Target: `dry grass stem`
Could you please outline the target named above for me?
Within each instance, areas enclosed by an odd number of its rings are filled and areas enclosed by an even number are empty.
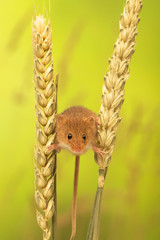
[[[127,0],[124,9],[123,13],[120,19],[120,30],[118,39],[114,46],[114,50],[111,59],[109,59],[109,69],[106,74],[104,78],[104,83],[102,97],[101,105],[99,115],[99,119],[100,123],[98,133],[98,145],[107,153],[103,159],[99,158],[97,160],[100,169],[105,169],[108,165],[111,159],[111,155],[114,149],[114,145],[116,137],[116,132],[121,119],[119,116],[119,112],[124,101],[124,87],[126,82],[129,77],[129,65],[132,56],[135,50],[135,41],[137,34],[137,25],[140,19],[139,14],[142,7],[142,0]],[[102,174],[99,179],[99,186],[103,187],[104,183],[104,179]]]
[[[55,126],[56,104],[56,89],[54,83],[53,69],[52,48],[52,34],[50,24],[43,16],[37,16],[33,22],[32,29],[33,52],[34,58],[34,74],[35,84],[36,106],[36,112],[37,120],[36,127],[37,143],[35,147],[35,198],[38,209],[37,212],[37,221],[40,227],[43,231],[43,239],[47,240],[51,239],[52,232],[51,227],[51,220],[55,211],[55,171],[56,157],[55,152],[49,153],[46,147],[53,143],[55,138],[55,134],[54,130]]]

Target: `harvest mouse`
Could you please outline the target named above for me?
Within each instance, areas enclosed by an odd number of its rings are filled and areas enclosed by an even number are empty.
[[[50,151],[55,150],[59,152],[63,149],[69,150],[72,154],[76,155],[75,165],[74,186],[73,200],[72,213],[72,232],[70,240],[74,239],[76,232],[76,207],[77,193],[78,181],[79,163],[80,155],[85,154],[90,148],[97,154],[102,157],[104,153],[100,148],[96,147],[97,128],[98,124],[98,118],[96,114],[90,110],[84,107],[80,106],[74,106],[57,115],[55,133],[56,131],[56,142],[48,147]]]

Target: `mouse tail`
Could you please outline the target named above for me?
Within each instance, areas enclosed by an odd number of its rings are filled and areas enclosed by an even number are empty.
[[[72,231],[71,235],[70,240],[73,240],[76,234],[76,216],[77,202],[77,198],[78,182],[79,166],[79,164],[80,156],[76,156],[75,163],[75,167],[74,182],[73,198],[72,211]]]

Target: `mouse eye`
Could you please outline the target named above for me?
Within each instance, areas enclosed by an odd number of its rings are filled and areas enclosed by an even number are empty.
[[[84,133],[83,138],[83,140],[86,140],[86,135]]]
[[[71,139],[72,138],[72,134],[70,132],[68,135],[68,139]]]

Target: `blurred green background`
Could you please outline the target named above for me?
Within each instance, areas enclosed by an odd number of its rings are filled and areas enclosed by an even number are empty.
[[[160,50],[159,46],[160,38],[160,3],[156,0],[144,0],[138,32],[136,50],[130,65],[130,77],[125,87],[125,100],[121,112],[122,121],[117,132],[116,145],[106,179],[101,211],[100,240],[120,240],[129,239],[156,240],[160,239],[160,137]],[[0,180],[1,184],[0,193],[0,240],[31,240],[42,239],[42,232],[36,222],[34,195],[34,177],[33,156],[35,140],[35,103],[33,73],[33,64],[31,30],[32,17],[34,13],[34,6],[33,1],[7,0],[1,2],[0,27],[1,31],[0,44],[0,69],[1,81],[0,108],[1,112],[0,131]],[[120,15],[123,10],[125,0],[77,1],[71,0],[51,0],[51,20],[53,31],[53,51],[55,72],[60,74],[59,84],[58,107],[59,112],[72,105],[81,104],[98,113],[101,99],[103,80],[108,64],[108,59],[112,56],[113,46],[118,36]],[[81,157],[79,181],[78,198],[77,240],[85,240],[87,232],[97,184],[98,168],[94,161],[92,151]],[[74,168],[74,158],[69,152],[63,152],[58,155],[58,226],[57,230],[58,240],[69,239],[71,227],[72,192]],[[35,0],[35,5],[40,13],[43,8],[43,1]],[[45,5],[48,10],[48,1],[46,0]]]

